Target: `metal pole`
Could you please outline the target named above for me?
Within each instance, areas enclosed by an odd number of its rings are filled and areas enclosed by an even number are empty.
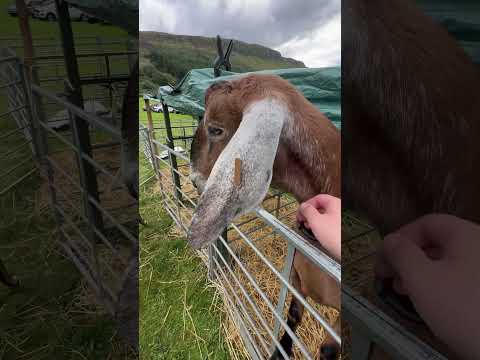
[[[154,161],[157,168],[159,170],[159,166],[157,157],[159,153],[158,150],[157,144],[153,142],[150,141],[152,140],[156,140],[153,122],[151,111],[150,102],[148,98],[145,98],[144,100],[147,113],[147,124],[149,136],[149,141],[151,142],[152,146],[152,161]]]
[[[24,55],[24,62],[28,70],[31,70],[32,61],[34,54],[33,44],[31,31],[30,29],[28,9],[27,8],[24,0],[16,0],[16,6],[18,14],[19,24],[22,36],[23,41]]]
[[[291,271],[293,266],[293,261],[295,252],[295,248],[292,243],[288,242],[287,254],[282,273],[283,278],[290,278]],[[287,298],[288,290],[286,285],[282,285],[279,296],[279,298],[276,309],[278,313],[282,315],[285,304]],[[277,337],[279,336],[281,325],[278,319],[275,319],[274,329],[273,330],[273,334]],[[272,341],[271,348],[272,353],[275,350],[276,346]]]
[[[218,237],[214,242],[214,244],[217,248],[219,252],[223,257],[228,264],[231,264],[232,258],[226,247]],[[208,257],[209,263],[208,265],[209,269],[209,275],[210,279],[212,279],[214,268],[214,263],[215,265],[214,259],[220,259],[220,255],[217,252],[213,251],[213,245],[209,247]],[[221,235],[226,242],[228,242],[228,237],[227,239],[228,231],[226,228]]]
[[[78,116],[71,113],[72,119],[72,128],[74,136],[74,141],[79,150],[77,157],[79,163],[80,179],[81,185],[86,191],[84,198],[85,211],[88,219],[97,229],[103,229],[103,219],[101,214],[97,208],[88,200],[88,196],[92,197],[95,201],[99,202],[98,187],[95,168],[86,160],[81,156],[81,152],[92,157],[89,129],[88,122]],[[61,35],[66,70],[71,91],[69,95],[70,102],[78,107],[83,109],[83,100],[80,77],[75,48],[68,7],[68,3],[63,0],[55,0],[58,17],[58,22]],[[94,232],[91,227],[90,238],[94,245],[96,241],[96,237]]]
[[[162,107],[164,116],[165,128],[166,126],[167,139],[166,137],[167,146],[173,150],[174,150],[174,144],[172,131],[171,126],[169,113],[167,104],[162,101]],[[178,173],[172,170],[173,182],[175,186],[175,196],[178,201],[182,202],[182,195],[179,190],[181,188],[180,179]],[[175,155],[170,153],[172,166],[174,170],[178,171],[177,159]]]

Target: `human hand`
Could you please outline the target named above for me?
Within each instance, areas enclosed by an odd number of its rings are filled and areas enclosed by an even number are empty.
[[[341,258],[341,199],[325,194],[320,194],[301,204],[297,213],[297,223],[303,223],[306,228],[311,229],[315,237],[327,251],[338,260]]]
[[[394,288],[398,293],[409,296],[417,311],[437,337],[446,343],[459,355],[467,359],[480,359],[480,343],[476,340],[480,339],[480,266],[480,226],[450,215],[427,215],[405,226],[385,237],[383,247],[380,252],[376,268],[377,277],[385,279],[393,279]]]

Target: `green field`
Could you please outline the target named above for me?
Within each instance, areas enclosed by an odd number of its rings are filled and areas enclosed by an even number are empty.
[[[141,188],[140,211],[143,219],[147,222],[147,226],[142,228],[140,234],[140,348],[141,358],[145,360],[196,359],[229,359],[221,328],[222,313],[221,308],[221,300],[215,296],[215,291],[208,281],[206,268],[201,261],[188,246],[184,238],[177,235],[173,221],[162,207],[160,195],[155,189],[155,185],[153,181]],[[152,170],[144,156],[140,153],[140,178],[149,178],[152,174]],[[160,121],[157,114],[156,123]]]
[[[172,123],[179,123],[187,124],[196,125],[196,123],[190,115],[173,113],[170,113],[170,118]],[[147,112],[142,110],[146,103],[141,96],[139,99],[139,107],[140,111],[139,118],[140,122],[145,125],[147,124]],[[155,127],[164,127],[163,113],[151,112],[153,122]],[[152,106],[156,103],[153,101],[151,101],[150,106]]]

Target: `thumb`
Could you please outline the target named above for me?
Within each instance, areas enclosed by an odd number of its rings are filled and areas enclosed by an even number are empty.
[[[306,202],[301,204],[300,209],[300,213],[307,222],[314,222],[317,217],[319,216],[319,212],[318,211],[315,207],[310,204]]]
[[[433,273],[432,270],[433,266],[432,261],[417,243],[398,234],[391,234],[384,238],[383,255],[384,260],[392,267],[395,274],[401,278],[402,284],[406,289],[408,293],[416,292],[433,280],[432,277]]]

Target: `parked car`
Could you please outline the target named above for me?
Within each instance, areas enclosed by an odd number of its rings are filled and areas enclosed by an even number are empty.
[[[56,21],[57,17],[58,17],[56,9],[55,2],[51,1],[43,2],[36,6],[33,6],[32,12],[32,16],[39,19],[43,19],[49,21]],[[96,21],[97,19],[89,14],[73,6],[69,6],[69,12],[71,20],[83,21],[87,21],[92,22]]]
[[[154,104],[156,105],[151,105],[150,108],[153,112],[163,112],[162,104]],[[174,114],[179,114],[179,112],[173,108],[169,106],[168,108],[168,112]],[[143,111],[147,111],[147,107],[145,106],[143,106]]]
[[[161,104],[155,104],[150,106],[151,110],[151,111],[159,113],[164,111]],[[146,106],[143,106],[143,111],[147,111]],[[171,107],[170,107],[169,108],[170,113],[172,109]]]
[[[16,16],[18,15],[17,11],[16,4],[12,4],[7,7],[7,13],[11,16]]]
[[[51,0],[29,0],[31,1],[26,0],[25,3],[28,10],[32,16],[33,17],[34,8],[43,5],[41,4],[51,3]],[[12,16],[17,16],[18,14],[17,8],[15,3],[14,3],[7,7],[7,13]]]

